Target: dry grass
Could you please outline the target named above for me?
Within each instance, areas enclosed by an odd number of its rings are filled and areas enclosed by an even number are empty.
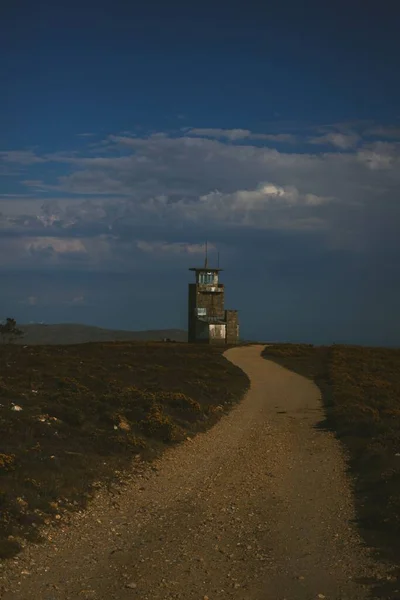
[[[109,484],[130,466],[133,456],[139,454],[147,460],[154,457],[166,447],[212,425],[223,412],[242,397],[249,383],[244,373],[224,358],[221,349],[200,345],[129,342],[113,342],[64,346],[0,346],[0,558],[12,557],[19,552],[24,540],[41,541],[39,525],[65,512],[84,508],[91,497],[98,481]]]
[[[315,380],[322,390],[326,411],[327,421],[324,425],[333,429],[348,451],[350,469],[354,480],[358,521],[367,543],[392,556],[396,552],[399,556],[400,522],[400,349],[393,349],[335,345],[328,347],[315,347],[307,345],[278,344],[266,348],[262,354],[265,358],[274,360],[290,369]]]

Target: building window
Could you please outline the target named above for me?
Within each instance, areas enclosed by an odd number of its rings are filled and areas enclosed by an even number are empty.
[[[206,272],[203,272],[199,273],[199,283],[202,284],[213,284],[214,282],[214,274],[210,272],[204,273]]]

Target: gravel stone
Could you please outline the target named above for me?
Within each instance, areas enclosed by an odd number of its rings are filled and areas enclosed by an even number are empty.
[[[251,387],[243,401],[208,431],[168,450],[151,465],[132,463],[132,477],[113,494],[100,487],[88,510],[70,517],[63,528],[43,527],[47,542],[36,546],[28,543],[17,560],[7,561],[0,571],[0,596],[1,600],[78,599],[84,597],[103,600],[139,597],[143,600],[219,600],[261,600],[326,598],[330,600],[368,600],[370,586],[357,583],[360,577],[373,577],[378,571],[386,579],[389,566],[376,563],[371,551],[364,547],[353,524],[354,512],[351,483],[346,470],[346,458],[333,433],[315,427],[324,418],[319,389],[310,381],[260,357],[263,346],[255,345],[229,349],[224,355],[250,375]]]

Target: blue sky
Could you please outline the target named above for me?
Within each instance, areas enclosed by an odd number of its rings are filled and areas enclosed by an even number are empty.
[[[76,322],[129,329],[186,327],[187,285],[193,276],[187,269],[203,261],[203,241],[208,238],[211,254],[220,251],[228,308],[239,308],[243,336],[264,339],[329,343],[330,342],[400,345],[399,225],[400,153],[400,40],[397,34],[400,12],[391,2],[289,2],[228,4],[224,3],[150,2],[143,4],[120,2],[27,3],[23,0],[3,7],[0,28],[0,88],[0,273],[2,280],[0,317],[13,316],[19,321]]]

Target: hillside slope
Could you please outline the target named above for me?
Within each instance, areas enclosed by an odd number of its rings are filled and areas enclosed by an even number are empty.
[[[152,330],[138,331],[115,330],[79,324],[28,324],[19,326],[25,333],[16,343],[27,345],[32,345],[41,344],[45,345],[60,344],[60,345],[93,342],[122,341],[140,340],[143,341],[159,341],[164,338],[169,338],[181,342],[187,342],[187,332],[179,329]]]

